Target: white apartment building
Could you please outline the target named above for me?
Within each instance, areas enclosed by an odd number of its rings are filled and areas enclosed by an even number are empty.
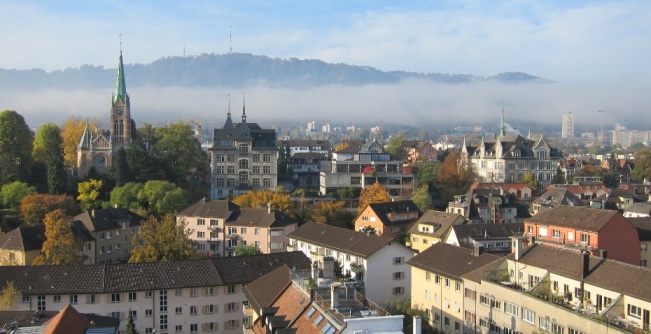
[[[16,305],[15,310],[58,311],[69,304],[84,312],[119,318],[121,332],[125,329],[128,312],[132,313],[138,333],[194,333],[205,332],[240,333],[248,320],[242,316],[242,307],[246,300],[241,287],[282,266],[310,269],[310,262],[301,252],[242,257],[205,259],[201,260],[146,263],[101,265],[59,266],[26,266],[0,267],[0,288],[12,281],[22,295],[22,300]]]
[[[567,112],[569,113],[565,113],[562,115],[561,136],[563,138],[574,138],[574,116],[572,112]]]

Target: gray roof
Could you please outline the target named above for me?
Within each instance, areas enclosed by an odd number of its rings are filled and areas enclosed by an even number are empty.
[[[270,307],[272,304],[278,297],[291,283],[291,269],[286,266],[282,266],[268,274],[246,285],[242,290],[255,311],[258,312],[263,307]]]
[[[621,215],[618,212],[610,210],[596,209],[585,207],[560,206],[547,210],[540,211],[525,222],[530,223],[543,225],[569,227],[584,231],[588,231],[597,232],[616,215]]]
[[[368,235],[363,232],[358,232],[353,230],[312,222],[308,222],[287,235],[290,238],[333,249],[339,251],[352,254],[363,258],[367,258],[380,249],[391,243],[394,239],[373,235]]]
[[[466,218],[461,215],[454,213],[441,212],[441,211],[428,210],[414,223],[408,233],[417,234],[424,234],[429,235],[440,238],[443,238],[445,234],[453,223],[461,218],[463,222]],[[417,229],[420,224],[427,224],[432,226],[432,232],[422,232]]]
[[[179,212],[177,216],[212,218],[219,218],[228,219],[234,210],[239,209],[239,206],[227,200],[206,200],[205,198],[192,204]]]
[[[253,227],[282,227],[298,223],[295,219],[280,211],[273,209],[269,212],[267,208],[238,208],[228,220],[226,223],[227,226],[239,226],[244,227],[248,226]]]
[[[41,249],[43,244],[46,240],[45,233],[45,225],[36,225],[34,226],[22,226],[8,232],[0,236],[0,249],[9,249],[23,251],[29,251]],[[96,240],[86,229],[84,225],[76,221],[72,223],[71,229],[75,238],[84,242]]]
[[[625,212],[629,212],[641,214],[651,215],[651,202],[636,202],[638,203],[633,203],[629,208],[625,210]]]
[[[418,217],[420,217],[421,213],[417,205],[411,200],[403,200],[401,201],[381,202],[368,204],[368,205],[381,221],[384,226],[394,225],[399,224],[411,224],[418,219],[403,220],[395,221],[392,222],[387,215],[394,213],[416,212]]]
[[[587,204],[569,190],[565,188],[548,187],[546,192],[541,195],[533,201],[533,204],[537,204],[552,207],[556,207],[561,205],[576,206],[587,206]]]
[[[129,226],[138,226],[147,219],[127,209],[121,208],[109,208],[105,209],[97,209],[81,213],[73,218],[76,221],[81,221],[86,228],[88,230],[92,232],[106,231],[121,228],[120,222],[127,222]]]
[[[474,246],[471,239],[508,239],[512,236],[521,235],[524,233],[524,223],[511,223],[509,224],[471,224],[455,225],[450,228],[454,231],[460,246],[466,248],[473,248]]]
[[[300,269],[310,269],[310,260],[301,252],[286,252],[280,253],[224,258],[216,258],[186,261],[156,262],[127,264],[60,266],[0,266],[0,290],[11,280],[23,295],[51,294],[82,294],[105,293],[148,290],[153,288],[158,289],[166,289],[213,286],[248,283],[283,265]]]
[[[444,243],[436,243],[411,259],[407,263],[415,267],[460,280],[461,276],[489,263],[499,259],[499,257],[485,253],[478,256],[474,255],[474,250],[472,250]]]

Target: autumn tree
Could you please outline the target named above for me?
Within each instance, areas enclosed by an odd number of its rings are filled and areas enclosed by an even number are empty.
[[[97,133],[100,130],[99,127],[100,122],[96,119],[88,120],[73,116],[66,120],[61,128],[61,135],[63,144],[64,160],[64,164],[66,167],[73,168],[77,166],[77,147],[85,129],[88,126],[89,131],[93,134]]]
[[[346,141],[342,141],[342,142],[338,144],[333,148],[333,152],[335,152],[343,150],[351,146],[350,142]]]
[[[54,123],[46,123],[39,128],[34,141],[33,152],[34,161],[44,166],[46,175],[47,190],[49,194],[60,194],[65,190],[66,186],[67,176],[64,167],[64,160],[63,141],[60,130]]]
[[[234,250],[236,256],[248,256],[262,254],[262,251],[254,244],[250,244],[252,245],[239,245],[235,248],[235,252]]]
[[[74,237],[71,227],[72,218],[66,215],[63,210],[58,209],[46,215],[44,220],[45,230],[45,235],[46,239],[42,246],[41,254],[33,260],[33,265],[78,265],[83,264],[85,258],[79,251],[82,247],[84,243]]]
[[[30,226],[40,224],[42,224],[46,214],[55,210],[60,209],[64,211],[67,216],[74,216],[80,211],[76,201],[71,196],[61,195],[33,194],[24,197],[20,205],[20,217],[24,224]]]
[[[22,297],[21,293],[16,287],[13,281],[7,281],[5,286],[0,293],[0,311],[7,311],[14,310],[20,301]]]
[[[200,257],[195,250],[196,242],[190,239],[190,237],[194,231],[186,228],[187,224],[183,221],[177,222],[174,215],[169,214],[159,220],[152,216],[145,222],[141,224],[140,233],[136,234],[132,239],[132,249],[129,263],[147,262],[170,261],[193,259]]]
[[[28,181],[31,168],[32,160],[33,135],[25,121],[24,117],[11,109],[0,112],[0,184],[6,184],[15,181]]]
[[[267,203],[270,203],[271,207],[289,215],[293,214],[292,213],[290,202],[291,194],[284,193],[280,190],[275,191],[269,190],[265,190],[263,191],[252,191],[236,196],[232,201],[236,204],[242,207],[246,207],[257,208],[266,207]]]
[[[651,177],[651,148],[645,147],[635,152],[634,160],[635,166],[631,173],[632,178],[637,181],[643,181],[645,177]]]
[[[527,172],[523,175],[522,182],[527,183],[531,186],[533,190],[537,189],[538,183],[534,175],[530,172]]]
[[[91,179],[84,182],[80,182],[78,185],[78,195],[77,199],[80,203],[81,210],[85,211],[100,207],[101,206],[98,200],[99,194],[100,196],[100,191],[103,185],[103,180]]]
[[[317,201],[311,208],[310,219],[315,222],[335,226],[347,228],[353,228],[354,213],[352,213],[345,209],[345,201]]]
[[[117,206],[121,208],[125,208],[133,211],[138,209],[142,207],[142,202],[138,199],[138,195],[145,185],[138,183],[130,182],[124,185],[116,187],[111,191],[110,196],[110,202],[111,206]]]
[[[390,198],[387,190],[384,186],[377,182],[372,185],[363,189],[360,194],[359,200],[358,213],[361,213],[369,204],[376,203],[389,202]]]
[[[463,157],[460,152],[456,151],[447,155],[444,161],[438,169],[438,182],[444,186],[458,189],[469,187],[475,180],[475,175],[471,163],[465,159]]]
[[[16,181],[11,183],[3,185],[0,191],[0,197],[2,201],[3,208],[13,211],[18,211],[21,203],[24,198],[29,195],[36,194],[36,189],[22,182]]]

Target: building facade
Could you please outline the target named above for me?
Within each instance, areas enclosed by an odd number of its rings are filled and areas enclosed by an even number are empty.
[[[562,116],[561,133],[561,138],[574,138],[574,116],[572,112],[567,112],[569,113],[564,113]]]
[[[76,176],[80,178],[87,176],[90,169],[94,168],[97,173],[102,174],[108,173],[113,165],[117,156],[117,152],[122,148],[127,148],[131,143],[132,139],[131,135],[132,125],[130,105],[130,98],[127,93],[123,62],[122,51],[120,51],[117,76],[115,90],[112,96],[111,104],[109,130],[104,133],[98,133],[92,134],[87,125],[83,133],[77,148],[77,167]]]
[[[397,239],[404,236],[410,228],[421,216],[421,212],[412,200],[404,200],[400,201],[396,201],[376,203],[371,203],[355,218],[354,223],[355,230],[360,231],[371,228],[374,234],[385,237]]]
[[[211,199],[223,199],[229,196],[233,196],[253,190],[274,190],[277,186],[277,169],[278,149],[276,145],[276,133],[274,129],[262,129],[257,123],[248,123],[244,107],[242,112],[241,123],[233,123],[231,119],[230,106],[226,121],[222,129],[214,129],[213,144],[211,150],[211,184],[210,195]]]

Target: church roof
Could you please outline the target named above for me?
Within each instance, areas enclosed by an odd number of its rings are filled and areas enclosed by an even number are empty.
[[[78,148],[85,149],[86,149],[90,148],[92,137],[90,132],[88,128],[88,123],[87,123],[78,146]]]
[[[118,68],[115,91],[113,95],[113,103],[117,103],[119,97],[122,101],[126,103],[127,99],[126,84],[124,75],[123,62],[122,52],[120,51],[119,61]]]

